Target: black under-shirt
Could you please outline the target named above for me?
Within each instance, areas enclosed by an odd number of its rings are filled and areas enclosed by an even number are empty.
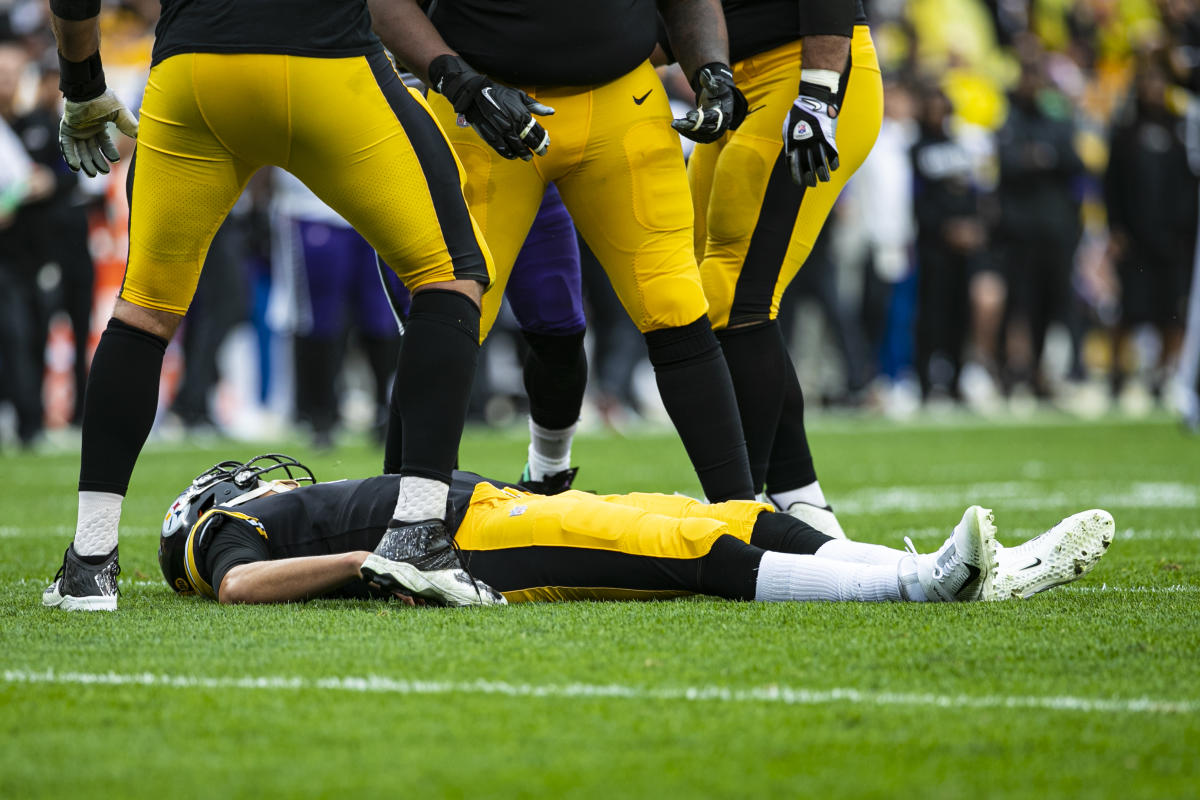
[[[657,9],[654,0],[591,0],[571,3],[566,0],[437,0],[430,17],[447,43],[478,71],[510,84],[525,86],[580,86],[606,83],[626,74],[649,57],[655,45],[657,30]]]
[[[378,51],[382,46],[371,29],[371,21],[365,0],[161,0],[162,11],[156,27],[152,64],[173,55],[189,52],[218,53],[279,53],[315,57],[352,57]]]
[[[852,28],[832,29],[817,22],[808,16],[813,4],[828,2],[832,0],[807,0],[807,4],[795,0],[722,0],[728,29],[731,64],[794,41],[807,35],[851,35]],[[866,24],[867,20],[862,0],[856,0],[853,24]]]

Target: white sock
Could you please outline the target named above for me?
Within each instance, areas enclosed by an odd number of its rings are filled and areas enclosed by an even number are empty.
[[[918,557],[909,553],[904,553],[905,557],[897,567],[898,578],[902,588],[902,593],[907,600],[917,602],[926,602],[928,598],[919,580],[917,569],[917,561]]]
[[[402,476],[400,482],[397,502],[392,518],[402,522],[418,522],[430,519],[445,519],[449,488],[449,484],[433,479],[414,476]]]
[[[543,427],[534,422],[531,417],[529,422],[530,434],[530,444],[528,450],[528,461],[531,480],[539,481],[544,480],[549,476],[570,469],[571,447],[577,424],[561,429],[552,429]]]
[[[814,555],[820,558],[853,563],[875,565],[888,565],[894,567],[908,554],[904,551],[891,548],[880,545],[857,542],[849,540],[835,539],[820,546]]]
[[[767,551],[764,555],[759,566],[755,600],[763,602],[796,601],[859,601],[872,602],[901,600],[899,579],[896,566],[853,564],[809,556]]]
[[[78,513],[74,544],[75,552],[81,556],[98,556],[110,554],[118,543],[118,532],[123,500],[123,495],[107,492],[79,491]]]
[[[807,485],[799,488],[778,493],[768,493],[769,500],[778,508],[786,511],[789,506],[797,502],[802,502],[821,507],[829,507],[818,481],[815,481]]]

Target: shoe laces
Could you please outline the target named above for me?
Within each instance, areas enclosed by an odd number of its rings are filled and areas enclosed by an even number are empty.
[[[64,552],[63,561],[54,577],[53,582],[59,582],[64,576],[67,556],[72,546],[68,544],[68,548]]]
[[[935,580],[942,580],[947,571],[953,571],[963,562],[955,547],[946,559],[946,565],[947,569],[944,569],[940,558],[935,558],[933,563],[932,576]],[[920,554],[909,536],[905,536],[904,539],[906,551],[914,556],[920,556]]]

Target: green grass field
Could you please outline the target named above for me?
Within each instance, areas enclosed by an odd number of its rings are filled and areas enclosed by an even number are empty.
[[[456,610],[331,601],[284,607],[228,607],[173,595],[160,578],[155,555],[158,526],[168,503],[197,472],[223,457],[248,457],[263,449],[242,444],[205,448],[151,445],[140,462],[123,514],[121,609],[115,614],[67,614],[42,609],[39,598],[73,530],[76,454],[0,457],[0,727],[0,797],[818,797],[1146,797],[1197,797],[1200,774],[1200,443],[1167,422],[910,425],[834,420],[821,423],[811,435],[824,487],[853,537],[898,546],[908,534],[923,551],[937,547],[969,503],[994,507],[1002,543],[1026,539],[1073,511],[1102,506],[1114,513],[1119,534],[1105,558],[1085,580],[1023,602],[966,605],[750,604],[701,599],[660,603],[569,604]],[[581,438],[575,449],[580,489],[699,491],[677,440],[664,435],[634,439]],[[525,457],[520,435],[470,432],[462,445],[464,467],[514,478]],[[364,446],[318,456],[295,444],[288,449],[326,478],[373,474],[381,457]]]

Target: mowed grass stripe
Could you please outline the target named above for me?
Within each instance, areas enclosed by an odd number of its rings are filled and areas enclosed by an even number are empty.
[[[608,698],[621,700],[746,703],[769,703],[787,705],[840,704],[870,706],[922,706],[942,708],[989,708],[1030,709],[1090,713],[1196,714],[1200,709],[1200,702],[1191,700],[1166,700],[1150,698],[1092,698],[1071,696],[957,695],[865,691],[852,688],[813,690],[776,686],[737,688],[717,686],[643,687],[614,684],[516,684],[499,681],[437,682],[399,680],[381,676],[334,676],[314,679],[295,676],[246,676],[235,679],[185,675],[97,673],[4,670],[4,682],[20,684],[62,684],[203,689],[335,691],[408,695],[493,695],[522,698]]]

